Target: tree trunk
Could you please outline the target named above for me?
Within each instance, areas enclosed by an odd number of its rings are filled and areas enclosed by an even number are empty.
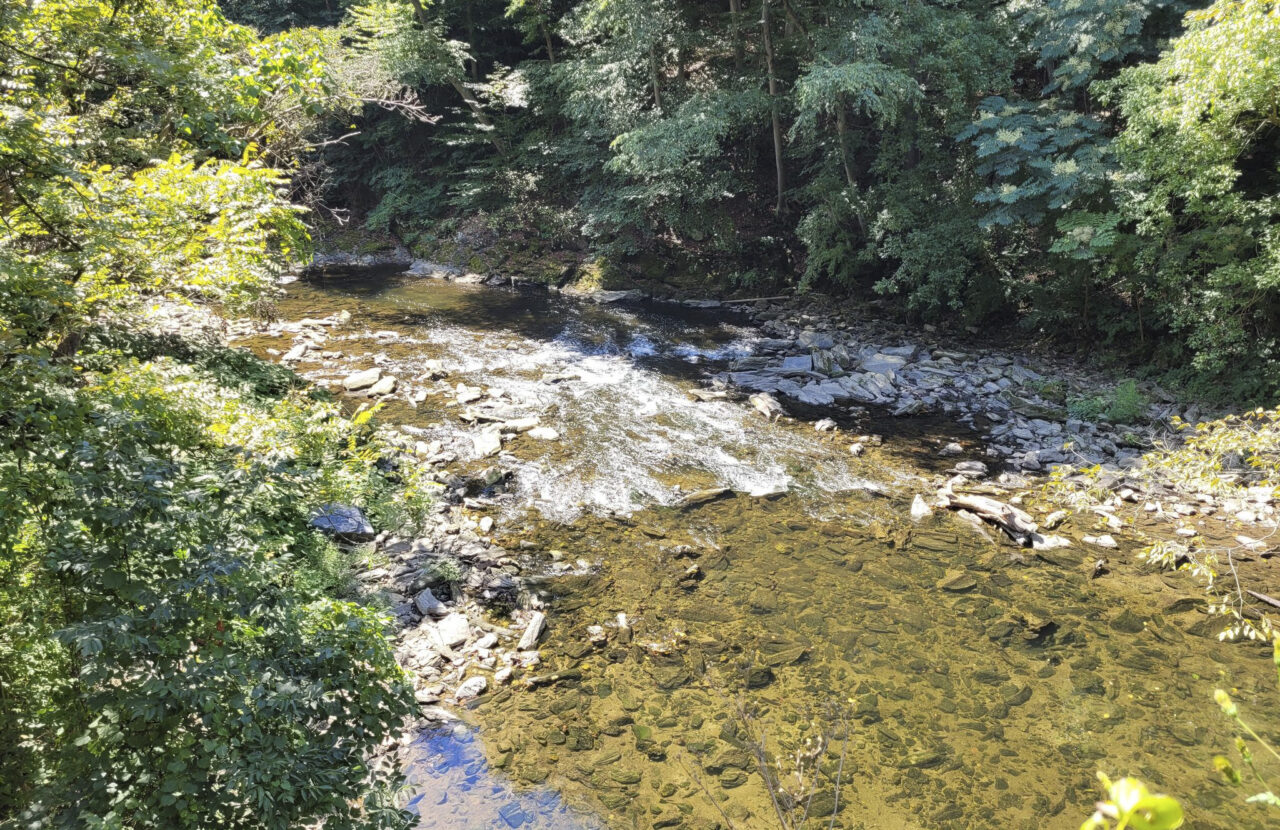
[[[488,141],[501,153],[505,153],[507,148],[505,143],[494,131],[494,125],[484,112],[481,104],[459,79],[451,78],[447,81],[455,90],[472,111],[474,116],[479,124],[486,128]],[[430,29],[430,20],[420,0],[411,0],[417,19],[424,29]]]
[[[847,123],[846,106],[844,97],[842,94],[837,101],[836,120],[839,150],[847,184],[852,195],[856,194],[858,189],[851,164],[847,138]],[[860,234],[865,238],[867,234],[865,221],[861,211],[855,208],[855,216],[857,220]]]
[[[654,104],[656,110],[661,112],[662,107],[659,66],[656,49],[656,46],[651,44],[649,52]]]
[[[730,20],[732,36],[735,72],[741,73],[743,69],[744,55],[744,47],[741,28],[741,0],[729,0],[730,14]]]
[[[555,58],[550,30],[543,22],[540,26],[544,37],[549,63],[551,66],[555,66]]]
[[[783,152],[783,136],[778,98],[778,85],[775,71],[773,46],[770,28],[769,13],[771,0],[763,0],[761,21],[763,44],[766,60],[769,93],[771,101],[772,133],[776,168],[777,196],[775,210],[778,215],[783,214],[786,182]]]

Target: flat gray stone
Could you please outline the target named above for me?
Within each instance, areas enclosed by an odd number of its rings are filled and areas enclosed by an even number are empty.
[[[813,360],[811,355],[797,355],[784,358],[779,371],[788,373],[795,372],[809,372],[813,370]]]
[[[311,526],[332,535],[346,538],[355,541],[368,541],[376,535],[376,531],[360,509],[350,505],[328,504],[320,507],[310,521]]]

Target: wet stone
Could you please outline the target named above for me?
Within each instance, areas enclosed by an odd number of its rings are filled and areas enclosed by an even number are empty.
[[[748,689],[758,689],[770,685],[774,680],[774,673],[770,667],[763,665],[757,665],[751,667],[747,670],[745,680]]]
[[[749,777],[746,772],[738,769],[727,769],[721,773],[718,780],[721,787],[725,789],[732,789],[741,786],[746,783]]]
[[[1141,632],[1145,628],[1143,619],[1129,609],[1125,609],[1116,617],[1110,623],[1110,627],[1114,630],[1120,632],[1133,634]]]

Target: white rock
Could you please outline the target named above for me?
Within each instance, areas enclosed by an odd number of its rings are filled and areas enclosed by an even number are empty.
[[[380,379],[382,375],[381,369],[375,367],[373,368],[357,372],[345,378],[342,382],[344,389],[351,391],[356,391],[374,386]]]
[[[930,507],[921,495],[918,494],[914,496],[911,507],[910,515],[913,521],[919,521],[929,516],[932,512]]]
[[[528,436],[536,440],[558,440],[560,436],[558,432],[554,429],[549,427],[534,427],[527,432]]]
[[[1082,541],[1086,543],[1105,548],[1112,549],[1118,548],[1118,543],[1109,535],[1105,534],[1100,536],[1086,536],[1082,537]]]
[[[814,424],[814,429],[819,432],[825,432],[834,431],[838,428],[836,423],[833,419],[825,418],[818,421]]]
[[[1051,530],[1060,526],[1068,517],[1068,512],[1064,510],[1059,510],[1053,512],[1047,516],[1041,524],[1043,528]]]
[[[546,626],[546,615],[542,612],[535,612],[532,616],[525,630],[518,643],[517,648],[520,651],[528,651],[534,649]]]
[[[296,345],[283,355],[281,361],[286,363],[299,361],[306,355],[310,348],[309,344],[304,342]]]
[[[487,679],[481,676],[476,676],[468,679],[458,686],[455,692],[455,698],[460,701],[474,698],[485,692],[488,687],[488,683]]]
[[[493,428],[476,433],[472,437],[473,446],[476,454],[481,458],[496,455],[501,449],[501,433]]]
[[[527,432],[538,426],[540,419],[536,416],[531,416],[509,420],[503,424],[503,430],[520,433]]]
[[[448,607],[437,598],[433,594],[430,589],[425,589],[415,597],[414,603],[419,612],[425,616],[440,617],[447,615],[449,611]]]
[[[498,644],[498,638],[496,634],[489,632],[484,635],[473,644],[476,649],[491,649]]]
[[[487,516],[480,518],[478,526],[481,533],[488,533],[494,528],[494,518]]]
[[[391,394],[396,390],[398,380],[393,376],[388,375],[382,377],[368,389],[369,396],[381,396]]]
[[[470,635],[470,625],[465,615],[458,613],[450,613],[435,624],[435,631],[441,641],[451,649],[464,644]]]
[[[508,666],[495,672],[493,677],[495,684],[504,685],[510,682],[513,674],[513,668]]]

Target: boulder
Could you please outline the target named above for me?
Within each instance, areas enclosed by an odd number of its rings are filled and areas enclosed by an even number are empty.
[[[460,701],[472,699],[484,693],[488,687],[488,682],[486,678],[482,676],[477,676],[468,679],[458,686],[455,692],[455,698]]]
[[[396,390],[398,382],[394,376],[387,375],[382,377],[368,389],[367,394],[371,396],[382,396],[392,394]]]
[[[835,344],[834,338],[831,334],[826,332],[803,331],[797,339],[797,347],[804,349],[816,349],[823,350],[832,348]]]
[[[382,378],[382,373],[380,368],[375,367],[355,373],[346,377],[342,382],[343,388],[348,391],[357,391],[372,387]]]

